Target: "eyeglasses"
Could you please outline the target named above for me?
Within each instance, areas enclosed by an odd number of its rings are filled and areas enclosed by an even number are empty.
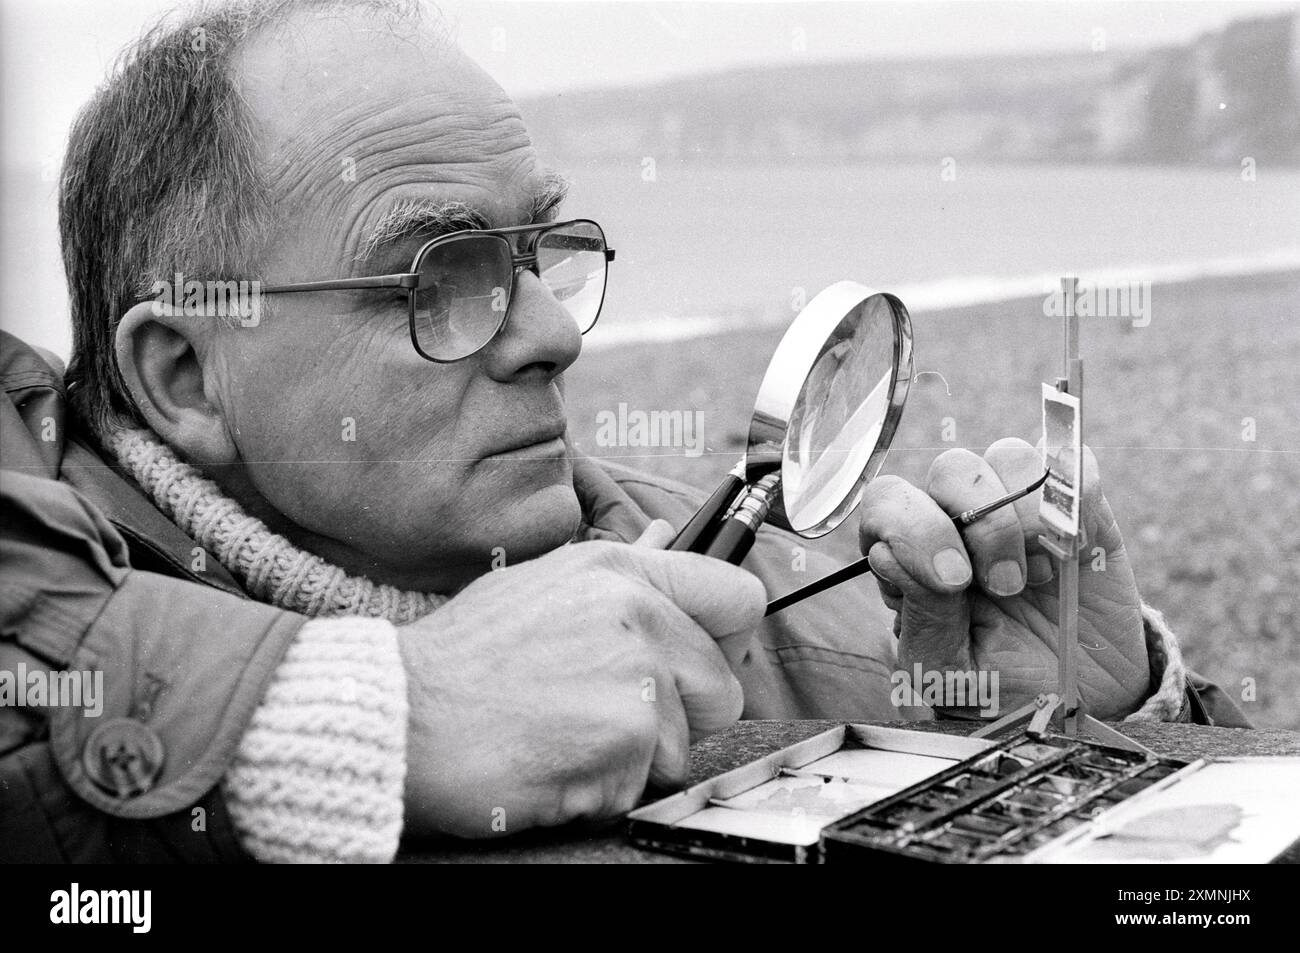
[[[603,231],[595,221],[579,220],[486,230],[466,230],[435,238],[418,249],[409,273],[350,279],[318,281],[263,287],[262,295],[341,290],[403,289],[407,292],[410,336],[416,352],[426,360],[445,363],[466,359],[487,345],[505,325],[518,273],[530,269],[576,321],[580,334],[586,334],[597,321],[604,298],[608,263],[615,259],[615,250],[608,248]],[[521,240],[518,254],[512,239]]]

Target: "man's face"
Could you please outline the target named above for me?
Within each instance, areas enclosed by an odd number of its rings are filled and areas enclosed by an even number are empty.
[[[394,290],[278,295],[259,327],[223,330],[213,347],[221,407],[244,462],[239,481],[276,528],[348,569],[399,585],[446,591],[489,569],[495,555],[513,564],[569,540],[580,519],[565,442],[561,374],[580,354],[580,336],[574,321],[531,272],[519,273],[506,327],[485,349],[456,364],[433,364],[417,356],[409,340],[405,293]],[[352,16],[320,21],[299,18],[255,41],[236,65],[241,89],[250,106],[277,196],[276,237],[261,274],[269,284],[409,271],[416,250],[433,235],[427,228],[380,245],[363,261],[357,261],[378,223],[400,203],[464,203],[495,228],[530,223],[546,181],[515,107],[497,85],[462,53],[416,31]]]

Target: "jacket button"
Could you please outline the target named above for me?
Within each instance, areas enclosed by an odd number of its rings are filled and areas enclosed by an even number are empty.
[[[150,790],[161,772],[164,756],[164,747],[161,740],[153,730],[141,722],[127,718],[118,718],[98,726],[90,735],[83,750],[83,767],[95,785],[109,794],[122,799],[139,796]]]

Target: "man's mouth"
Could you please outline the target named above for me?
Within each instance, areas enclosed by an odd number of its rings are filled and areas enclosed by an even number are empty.
[[[486,455],[484,459],[515,456],[548,456],[563,452],[565,448],[564,436],[568,426],[564,421],[560,423],[541,428],[517,439]]]

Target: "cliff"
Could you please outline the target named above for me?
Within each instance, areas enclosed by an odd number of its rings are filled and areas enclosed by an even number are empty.
[[[655,157],[747,160],[758,158],[929,158],[953,156],[1016,160],[1240,163],[1248,156],[1257,162],[1300,163],[1300,15],[1237,21],[1186,46],[1133,51],[1101,50],[1073,54],[899,61],[833,62],[732,70],[637,88],[585,90],[527,100],[521,106],[542,151],[569,159]]]

